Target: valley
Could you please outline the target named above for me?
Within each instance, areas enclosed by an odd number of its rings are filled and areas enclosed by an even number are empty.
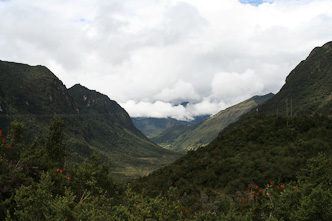
[[[196,124],[178,124],[171,119],[162,123],[150,123],[152,130],[146,130],[152,134],[163,128],[160,134],[149,139],[135,127],[128,113],[119,105],[107,96],[78,84],[68,89],[53,73],[43,66],[32,66],[10,62],[0,61],[0,135],[2,142],[0,146],[0,218],[11,220],[42,220],[46,218],[61,220],[258,220],[332,220],[332,188],[331,184],[332,170],[332,41],[317,47],[291,71],[279,93],[252,97]],[[165,129],[166,124],[176,126]],[[156,145],[163,145],[171,150]]]
[[[0,120],[0,124],[4,133],[7,134],[11,121],[22,122],[26,127],[25,137],[30,141],[45,135],[52,116],[57,116],[64,121],[66,126],[67,150],[71,156],[69,161],[76,162],[81,162],[95,152],[102,156],[103,161],[107,162],[112,166],[114,177],[120,179],[126,179],[145,175],[159,167],[164,166],[179,158],[181,154],[166,150],[153,143],[134,126],[127,112],[114,101],[110,100],[107,96],[78,84],[68,89],[63,84],[56,76],[45,67],[41,66],[32,66],[10,62],[0,61],[0,105],[2,110]]]
[[[185,153],[189,150],[195,150],[200,147],[208,145],[213,139],[215,139],[222,130],[232,123],[236,122],[240,117],[258,105],[263,103],[274,95],[271,93],[263,96],[256,96],[224,110],[198,123],[191,125],[180,125],[172,127],[167,129],[163,132],[158,135],[154,136],[150,138],[152,141],[165,148]]]

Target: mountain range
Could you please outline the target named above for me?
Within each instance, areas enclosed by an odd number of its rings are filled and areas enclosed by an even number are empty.
[[[25,137],[30,141],[45,134],[48,129],[48,124],[54,115],[64,120],[66,125],[67,149],[71,156],[71,160],[79,162],[86,158],[89,158],[93,151],[101,155],[104,161],[108,162],[112,167],[114,176],[120,179],[128,177],[132,177],[144,175],[159,167],[164,166],[172,162],[182,155],[175,152],[164,149],[153,143],[135,127],[127,112],[114,101],[110,99],[106,96],[96,91],[90,90],[83,86],[78,84],[68,89],[50,70],[43,66],[31,66],[24,64],[10,62],[0,61],[0,125],[5,134],[7,133],[10,123],[15,120],[23,123],[26,127]]]

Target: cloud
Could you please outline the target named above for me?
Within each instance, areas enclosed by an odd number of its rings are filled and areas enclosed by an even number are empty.
[[[216,103],[207,98],[206,98],[198,103],[190,103],[185,107],[181,105],[175,105],[171,103],[167,102],[160,101],[152,102],[143,101],[137,102],[130,100],[124,103],[119,104],[124,108],[130,113],[132,117],[144,117],[165,118],[170,117],[179,120],[189,121],[194,119],[195,116],[204,115],[211,115],[211,113],[216,113],[223,109],[224,109],[228,106],[222,102]]]
[[[256,94],[275,93],[281,88],[286,77],[295,66],[308,55],[312,49],[332,40],[332,2],[328,0],[259,0],[255,1],[239,0],[161,0],[155,1],[133,0],[81,0],[61,1],[57,0],[41,1],[10,0],[12,1],[0,1],[0,59],[36,65],[40,64],[48,67],[69,87],[77,83],[102,92],[123,105],[130,115],[173,116],[188,119],[197,114],[205,113],[212,114],[226,107]],[[184,101],[192,101],[186,108],[174,105]]]
[[[154,31],[155,37],[153,34],[154,39],[161,39],[162,44],[167,45],[174,44],[178,44],[183,41],[186,41],[191,38],[195,38],[195,35],[198,35],[201,28],[203,26],[206,24],[206,21],[202,18],[197,9],[193,6],[187,3],[183,2],[179,2],[169,7],[165,8],[164,16],[161,22],[160,26],[156,27]]]
[[[250,69],[241,74],[234,72],[233,73],[223,72],[217,73],[214,77],[212,83],[212,96],[217,100],[222,100],[227,103],[234,104],[235,102],[239,102],[256,94],[261,94],[264,88],[264,84],[258,75],[254,71]]]
[[[191,83],[185,82],[184,81],[180,79],[181,80],[177,81],[173,88],[164,88],[161,92],[154,96],[155,99],[163,101],[177,103],[183,101],[194,101],[199,99],[200,97],[195,91],[195,90]]]
[[[185,107],[181,105],[175,106],[171,104],[166,102],[159,101],[153,102],[155,103],[141,101],[136,103],[135,101],[131,100],[130,100],[125,103],[122,103],[121,106],[125,108],[129,113],[133,113],[130,115],[133,117],[147,117],[162,118],[169,117],[174,118],[180,120],[192,120],[191,116],[188,116],[188,114]]]

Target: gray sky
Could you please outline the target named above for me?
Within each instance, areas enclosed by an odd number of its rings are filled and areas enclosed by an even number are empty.
[[[332,40],[332,0],[175,0],[15,0],[0,0],[0,60],[47,66],[68,88],[78,83],[107,95],[127,110],[131,116],[172,117],[179,119],[189,119],[198,114],[214,114],[227,107],[242,101],[252,96],[278,92],[288,74],[300,61],[305,59],[313,48]],[[186,107],[175,105],[184,101],[192,102]]]

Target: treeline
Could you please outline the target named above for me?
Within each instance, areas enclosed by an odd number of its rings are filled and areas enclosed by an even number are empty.
[[[330,118],[321,116],[301,117],[291,118],[257,116],[246,121],[239,127],[226,133],[204,148],[190,152],[174,164],[156,171],[147,177],[127,183],[114,183],[109,165],[102,162],[99,156],[93,154],[90,159],[81,164],[68,164],[68,155],[65,150],[66,142],[64,131],[65,124],[55,117],[50,124],[48,134],[43,138],[38,139],[28,144],[23,137],[25,128],[23,124],[14,121],[6,135],[1,132],[0,157],[0,220],[268,220],[282,219],[287,220],[328,220],[332,218],[332,158],[330,153],[332,145],[332,122]]]

